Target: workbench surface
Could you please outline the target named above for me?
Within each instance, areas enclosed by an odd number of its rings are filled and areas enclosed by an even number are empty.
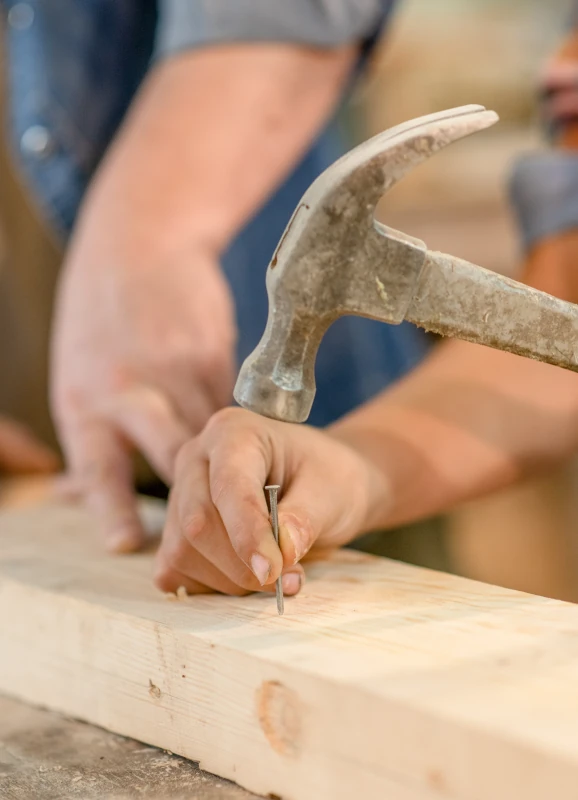
[[[101,729],[0,695],[0,799],[5,800],[66,800],[74,798],[85,800],[216,800],[257,800],[256,796],[228,782],[200,770],[195,763],[160,750],[123,737],[111,734]]]

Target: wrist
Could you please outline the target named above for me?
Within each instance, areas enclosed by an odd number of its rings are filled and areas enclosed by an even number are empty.
[[[103,163],[88,192],[82,207],[73,237],[73,242],[88,240],[100,250],[109,249],[115,262],[121,254],[128,263],[136,260],[145,263],[169,263],[177,258],[186,258],[199,253],[216,263],[229,241],[229,227],[225,215],[217,211],[213,212],[199,195],[202,187],[183,186],[176,178],[162,188],[155,186],[155,180],[147,180],[134,157],[121,149],[119,160],[114,153]]]
[[[466,495],[485,466],[485,453],[477,452],[472,462],[467,456],[471,453],[469,434],[437,414],[435,408],[422,408],[419,401],[414,401],[406,389],[403,399],[398,390],[396,399],[388,393],[333,425],[331,433],[356,451],[370,472],[372,489],[368,506],[367,529],[382,529],[418,520],[436,513]]]
[[[194,269],[196,273],[211,270],[219,270],[221,245],[214,226],[206,225],[200,219],[191,219],[189,225],[170,215],[162,204],[155,208],[144,209],[131,202],[130,196],[133,190],[129,180],[111,168],[111,176],[103,175],[102,182],[96,182],[86,199],[71,241],[66,261],[67,267],[85,274],[92,271],[143,275],[148,272],[179,270],[184,267]]]
[[[392,476],[384,458],[376,459],[370,443],[375,437],[375,431],[369,426],[352,422],[346,419],[339,421],[326,429],[326,433],[332,438],[353,452],[359,463],[359,480],[363,482],[365,489],[365,501],[360,523],[356,535],[387,527],[394,505],[394,497]]]

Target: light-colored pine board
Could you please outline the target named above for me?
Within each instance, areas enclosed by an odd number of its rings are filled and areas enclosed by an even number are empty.
[[[308,566],[308,585],[299,597],[287,601],[286,617],[278,618],[273,597],[255,596],[243,599],[207,596],[174,603],[161,597],[150,584],[151,554],[110,558],[103,551],[84,511],[53,506],[0,515],[0,690],[199,761],[204,768],[259,793],[295,800],[433,800],[445,797],[457,800],[574,800],[578,795],[578,607],[345,551]]]
[[[125,737],[118,736],[102,729],[0,694],[0,799],[5,800],[259,800],[257,796],[229,782],[199,770],[195,763]]]

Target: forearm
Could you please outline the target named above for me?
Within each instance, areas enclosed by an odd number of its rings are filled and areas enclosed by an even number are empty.
[[[342,420],[329,430],[332,435],[353,445],[378,466],[382,473],[387,491],[375,502],[366,528],[379,528],[407,522],[446,510],[460,502],[503,487],[570,454],[578,445],[578,375],[508,354],[457,341],[443,343],[434,355],[406,379],[370,403]]]
[[[220,252],[297,162],[335,108],[350,71],[356,49],[353,45],[324,50],[285,44],[234,44],[214,46],[174,56],[153,68],[97,176],[88,200],[94,212],[95,205],[116,229],[122,222],[122,211],[127,209],[142,224],[130,227],[131,247],[186,249],[188,242],[201,240]],[[110,196],[116,197],[111,209]]]
[[[460,502],[504,487],[571,454],[578,446],[578,375],[566,371],[490,349],[454,340],[442,344],[435,354],[403,382],[334,427],[333,434],[346,439],[369,456],[381,469],[387,489],[380,502],[376,501],[368,527],[379,527],[405,522],[446,510]],[[517,173],[514,188],[528,252],[521,269],[521,279],[537,288],[572,302],[578,302],[578,282],[576,268],[578,234],[573,220],[578,172],[575,156],[567,153],[558,164],[556,152],[543,158],[527,159]],[[576,149],[578,138],[576,85],[578,36],[575,30],[549,69],[548,118],[556,121],[556,144],[569,150]]]

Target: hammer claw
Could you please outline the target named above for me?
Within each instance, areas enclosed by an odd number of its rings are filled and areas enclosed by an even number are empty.
[[[405,123],[375,137],[351,152],[351,155],[357,154],[357,158],[366,157],[366,163],[371,163],[373,151],[379,150],[378,158],[383,167],[385,178],[381,194],[387,191],[415,167],[454,141],[491,126],[498,121],[498,114],[479,105],[468,105],[422,117]]]

